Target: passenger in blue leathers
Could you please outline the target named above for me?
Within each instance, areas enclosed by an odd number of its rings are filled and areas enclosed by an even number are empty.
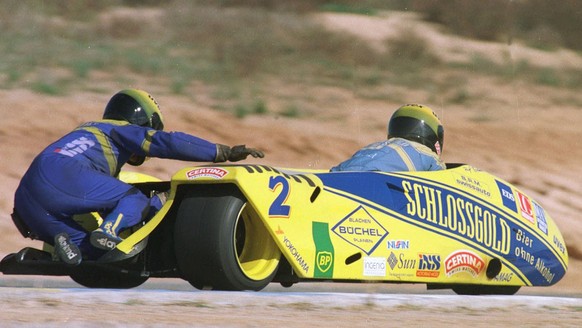
[[[350,158],[331,169],[331,171],[382,171],[386,172],[397,171],[431,171],[445,169],[445,165],[440,158],[443,147],[444,129],[436,114],[427,106],[415,104],[408,104],[400,107],[393,114],[389,122],[387,140],[373,143],[359,150]]]
[[[256,158],[265,156],[261,151],[241,145],[233,147],[218,144],[181,132],[164,132],[162,114],[155,100],[146,92],[134,89],[127,89],[119,92],[112,97],[106,106],[102,120],[85,123],[47,147],[36,157],[23,177],[15,194],[14,212],[24,223],[35,238],[54,245],[59,258],[69,264],[79,264],[82,258],[95,258],[103,254],[103,250],[113,249],[122,240],[119,236],[120,231],[141,223],[152,209],[159,209],[162,205],[159,197],[149,198],[134,187],[116,178],[124,164],[141,165],[148,156],[189,161],[211,162],[240,161],[250,155]],[[91,212],[106,213],[101,227],[89,234],[72,219],[73,215]]]

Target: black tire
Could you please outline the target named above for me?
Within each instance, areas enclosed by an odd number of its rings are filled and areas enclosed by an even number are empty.
[[[502,286],[480,285],[456,285],[451,288],[456,294],[461,295],[512,295],[518,292],[521,286]]]
[[[194,191],[186,195],[180,205],[177,216],[175,228],[175,249],[178,266],[184,279],[197,289],[208,289],[238,291],[243,290],[261,290],[271,282],[276,273],[281,253],[269,233],[256,213],[234,185],[200,186]]]
[[[70,275],[70,278],[77,283],[85,287],[92,288],[124,289],[130,289],[139,286],[147,281],[149,277],[140,276],[135,274],[129,274],[121,272],[115,272],[107,270],[100,270],[93,267],[90,272],[86,272]]]

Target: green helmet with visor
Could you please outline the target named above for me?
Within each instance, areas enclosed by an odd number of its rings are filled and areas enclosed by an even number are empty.
[[[163,130],[164,126],[163,121],[163,117],[158,104],[151,95],[144,91],[136,89],[126,89],[118,92],[110,99],[106,107],[103,115],[103,119],[119,120],[123,120],[136,125],[149,127],[158,130]]]
[[[439,119],[430,107],[418,104],[406,104],[397,109],[393,114],[388,124],[388,138],[397,137],[420,143],[428,147],[440,157],[443,148],[444,136],[444,129]]]

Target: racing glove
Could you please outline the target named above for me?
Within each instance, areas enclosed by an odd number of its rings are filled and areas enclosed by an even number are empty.
[[[221,144],[217,144],[217,154],[214,163],[229,161],[234,162],[246,159],[250,155],[255,158],[263,158],[265,154],[261,151],[253,148],[248,148],[244,145],[238,145],[231,147]]]

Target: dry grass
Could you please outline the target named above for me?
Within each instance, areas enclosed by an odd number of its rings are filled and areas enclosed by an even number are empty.
[[[48,95],[64,95],[78,91],[111,92],[108,86],[111,82],[123,85],[157,85],[168,93],[189,94],[193,86],[202,83],[213,88],[214,108],[231,112],[241,117],[251,114],[276,113],[291,117],[306,115],[308,105],[272,98],[269,85],[274,77],[286,84],[338,87],[347,90],[370,90],[366,92],[359,91],[359,96],[378,99],[398,99],[398,92],[382,90],[395,90],[401,87],[450,95],[446,100],[456,104],[470,102],[474,95],[437,77],[443,71],[471,75],[492,75],[506,81],[523,80],[535,84],[574,89],[582,85],[581,70],[562,70],[551,68],[538,68],[526,61],[498,63],[477,54],[469,64],[452,64],[443,62],[436,54],[429,41],[412,29],[404,27],[393,37],[384,41],[385,51],[374,48],[366,41],[350,34],[330,31],[314,21],[311,11],[324,2],[291,1],[284,6],[278,1],[259,1],[244,7],[240,1],[224,1],[221,6],[212,1],[175,0],[170,3],[152,0],[134,8],[121,5],[136,5],[136,1],[51,1],[6,1],[0,9],[0,24],[3,34],[0,44],[0,88],[9,89],[24,88]],[[398,7],[396,2],[369,1],[338,1],[337,5],[324,7],[337,11],[373,12],[370,8]],[[473,9],[467,1],[467,12]]]

